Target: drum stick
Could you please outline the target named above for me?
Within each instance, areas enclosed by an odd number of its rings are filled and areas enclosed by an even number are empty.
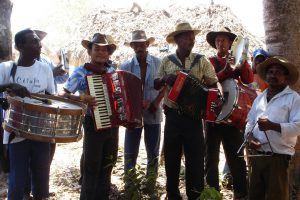
[[[38,100],[46,104],[52,104],[51,100],[39,97],[31,95],[31,98],[34,99]]]

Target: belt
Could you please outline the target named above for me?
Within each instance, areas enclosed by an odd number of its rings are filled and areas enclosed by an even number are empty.
[[[183,115],[184,114],[183,111],[182,111],[178,109],[171,108],[168,106],[164,104],[163,107],[163,108],[165,112],[166,113],[170,112],[174,112],[179,115]]]
[[[271,152],[259,151],[255,150],[251,150],[252,152],[252,153],[260,155],[272,156],[281,157],[286,157],[287,159],[291,159],[291,155],[285,154],[280,154]]]

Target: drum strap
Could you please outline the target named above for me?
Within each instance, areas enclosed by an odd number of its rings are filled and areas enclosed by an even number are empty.
[[[182,64],[178,61],[175,55],[176,54],[172,54],[168,56],[168,59],[172,62],[177,66],[181,68],[183,71],[187,72],[191,71],[192,68],[198,63],[200,59],[203,55],[199,54],[196,54],[196,55],[192,63],[191,62],[191,66],[189,70],[185,69]]]
[[[15,82],[15,78],[17,67],[17,65],[14,61],[13,64],[10,74],[10,77],[12,77],[14,84]]]
[[[216,66],[215,70],[216,70],[217,73],[223,69],[225,67],[223,66],[222,66],[220,62],[219,62],[217,57],[215,56],[214,55],[213,59]]]

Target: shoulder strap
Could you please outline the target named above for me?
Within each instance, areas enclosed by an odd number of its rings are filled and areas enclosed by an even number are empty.
[[[215,64],[214,68],[215,68],[216,73],[217,73],[223,69],[225,67],[220,65],[222,64],[218,61],[218,59],[216,55],[215,57],[214,55],[213,60]]]
[[[181,68],[183,68],[182,64],[177,60],[174,54],[172,54],[168,56],[168,59],[176,65],[180,67]],[[196,55],[192,63],[191,64],[190,70],[191,69],[199,62],[199,61],[203,55],[199,54],[196,54]]]
[[[17,69],[17,65],[14,61],[13,64],[10,74],[10,78],[11,76],[13,78],[13,82],[15,82],[15,77]]]
[[[170,54],[172,55],[168,55],[168,59],[172,62],[179,67],[183,69],[183,67],[181,63],[176,59],[175,54]]]
[[[196,55],[191,65],[190,69],[191,69],[198,63],[201,58],[202,57],[204,56],[200,54],[196,54]]]

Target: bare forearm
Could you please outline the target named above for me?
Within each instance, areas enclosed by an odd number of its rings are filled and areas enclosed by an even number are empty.
[[[68,91],[66,89],[62,89],[58,94],[58,96],[62,97],[76,101],[82,101],[82,97],[81,96],[77,96],[72,94]]]

